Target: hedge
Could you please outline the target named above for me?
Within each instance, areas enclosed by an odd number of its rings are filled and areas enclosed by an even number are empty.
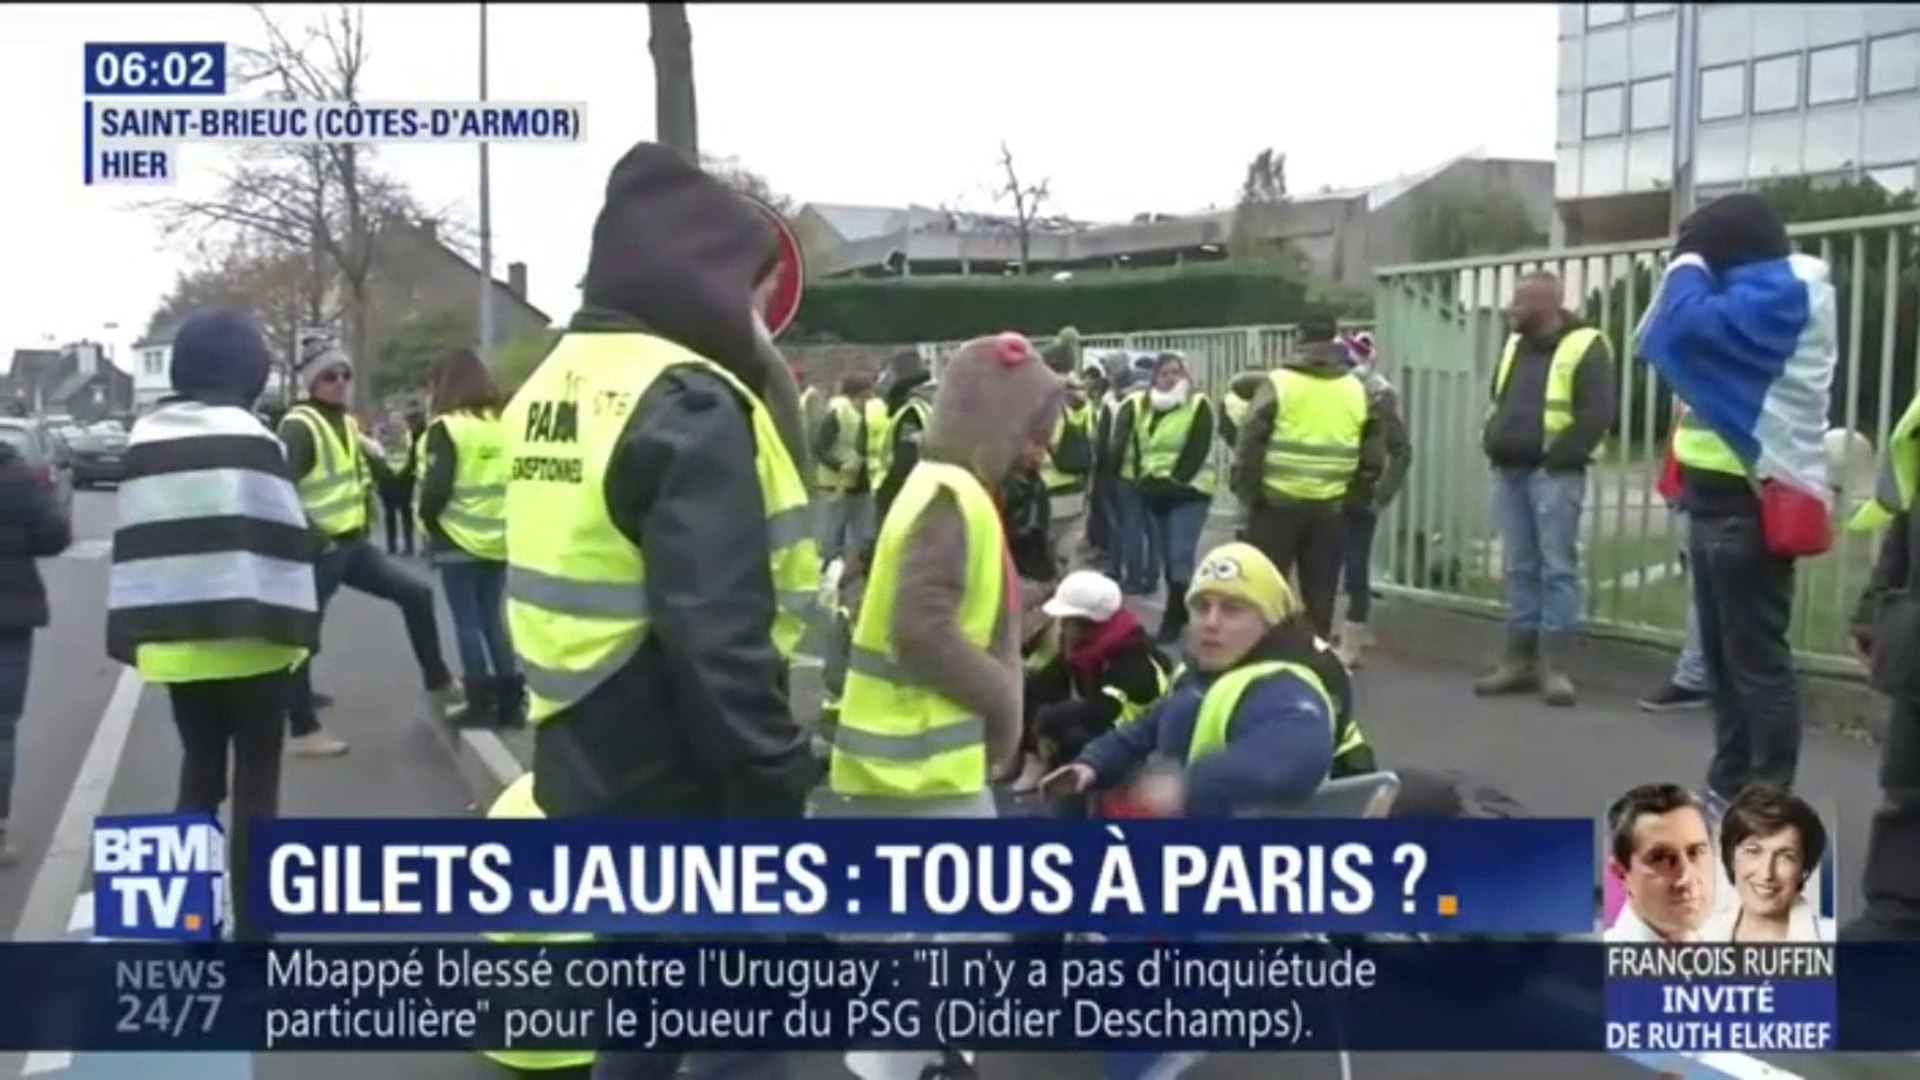
[[[1063,282],[1049,276],[954,276],[824,281],[808,284],[793,336],[797,340],[873,343],[965,339],[989,329],[1012,329],[1035,335],[1051,334],[1063,325],[1074,325],[1087,335],[1176,328],[1291,323],[1315,307],[1346,318],[1370,315],[1365,294],[1325,294],[1296,275],[1262,264],[1220,263],[1192,267],[1080,273]]]

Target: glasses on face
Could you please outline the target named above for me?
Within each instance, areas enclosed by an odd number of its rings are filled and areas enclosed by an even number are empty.
[[[350,383],[352,379],[352,374],[350,370],[342,368],[329,371],[321,375],[317,381],[324,384],[341,383]]]

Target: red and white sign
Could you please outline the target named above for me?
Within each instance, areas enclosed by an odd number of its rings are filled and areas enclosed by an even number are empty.
[[[771,334],[777,337],[792,323],[798,311],[803,291],[805,274],[804,256],[797,237],[781,214],[770,206],[754,200],[775,226],[779,247],[779,264],[777,281],[765,315],[765,321]]]

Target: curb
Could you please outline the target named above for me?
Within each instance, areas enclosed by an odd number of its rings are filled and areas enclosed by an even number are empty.
[[[483,729],[457,729],[428,712],[416,713],[417,720],[450,755],[473,803],[471,809],[483,813],[507,786],[513,783],[525,771],[515,756],[495,732]]]

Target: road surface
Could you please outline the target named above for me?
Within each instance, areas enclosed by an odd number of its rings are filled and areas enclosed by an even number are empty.
[[[37,642],[34,683],[20,748],[15,824],[22,865],[0,874],[0,923],[22,940],[87,937],[86,831],[96,813],[158,811],[171,805],[179,749],[163,699],[106,659],[102,650],[107,547],[112,517],[112,493],[80,493],[76,503],[76,546],[44,566],[56,614]],[[1548,710],[1527,700],[1477,702],[1466,689],[1470,673],[1378,660],[1360,674],[1361,716],[1386,761],[1465,769],[1506,789],[1538,813],[1593,815],[1629,783],[1663,777],[1692,782],[1705,761],[1710,735],[1703,713],[1649,718],[1621,699],[1593,695],[1576,710]],[[338,700],[322,719],[354,746],[350,756],[326,761],[287,760],[282,812],[302,816],[453,816],[472,812],[469,795],[443,746],[414,719],[424,704],[397,616],[378,602],[349,592],[329,614],[316,683]],[[35,1075],[72,1080],[115,1076],[154,1080],[475,1080],[504,1075],[472,1055],[37,1055],[23,1063]],[[1857,882],[1866,822],[1874,804],[1875,751],[1820,731],[1809,731],[1802,772],[1804,790],[1836,804],[1841,915],[1858,910]],[[1361,1055],[1353,1068],[1359,1080],[1422,1080],[1434,1077],[1529,1080],[1552,1074],[1574,1080],[1648,1080],[1656,1069],[1606,1055]],[[1788,1072],[1767,1073],[1752,1061],[1684,1068],[1688,1076],[1825,1080],[1914,1076],[1920,1058],[1788,1061]],[[1186,1074],[1196,1080],[1339,1077],[1331,1055],[1214,1059]],[[983,1075],[1078,1080],[1099,1077],[1097,1064],[1085,1056],[985,1055]],[[802,1080],[842,1080],[846,1075],[831,1055],[804,1060]],[[0,1079],[15,1075],[23,1062],[0,1057]]]

